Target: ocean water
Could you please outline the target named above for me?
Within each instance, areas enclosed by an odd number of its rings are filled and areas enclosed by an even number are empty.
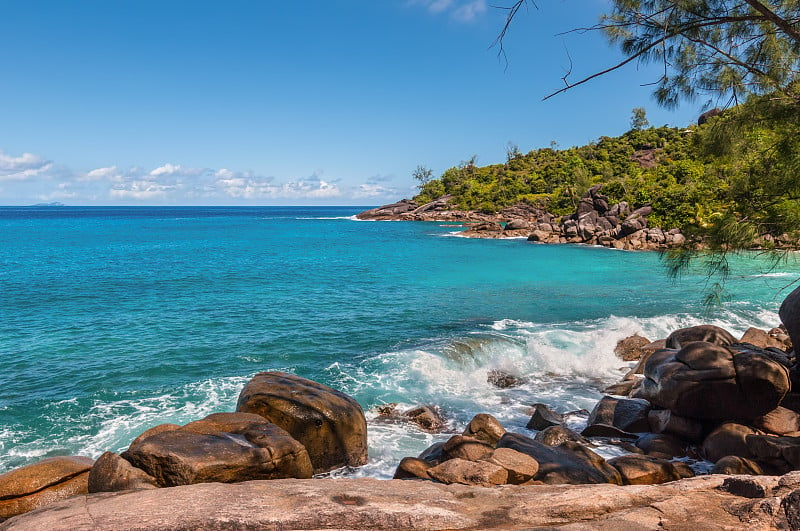
[[[602,395],[600,389],[620,378],[627,366],[612,354],[616,341],[637,332],[655,340],[680,327],[711,322],[740,335],[749,326],[769,328],[778,324],[777,310],[799,268],[793,259],[770,270],[758,255],[735,259],[728,287],[732,300],[705,317],[702,303],[703,271],[692,271],[677,282],[668,279],[656,253],[626,252],[583,246],[531,244],[523,240],[478,240],[454,237],[455,226],[432,223],[355,221],[359,207],[164,208],[2,207],[0,217],[0,473],[48,456],[78,454],[96,457],[105,450],[122,451],[138,433],[163,422],[185,423],[214,412],[233,411],[241,388],[256,371],[283,370],[330,385],[356,398],[368,414],[371,463],[339,474],[390,477],[399,460],[449,436],[427,434],[412,426],[379,422],[374,407],[397,402],[401,409],[425,404],[440,407],[451,431],[461,431],[474,414],[488,411],[511,431],[525,432],[531,404],[542,401],[561,411],[591,408]],[[498,369],[526,378],[523,386],[498,390],[486,382],[487,371]]]

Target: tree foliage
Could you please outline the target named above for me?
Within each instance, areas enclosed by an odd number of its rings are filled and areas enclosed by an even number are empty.
[[[547,97],[555,95],[633,62],[657,64],[663,68],[663,75],[653,83],[656,98],[663,106],[674,107],[683,99],[704,95],[734,103],[744,102],[749,94],[781,93],[800,103],[800,94],[793,83],[800,70],[800,0],[613,0],[610,11],[595,26],[575,29],[579,31],[595,30],[603,32],[611,42],[619,47],[626,57],[623,61],[576,81],[564,77],[565,87]],[[509,6],[506,23],[496,41],[504,56],[503,39],[524,5],[535,4],[532,0],[517,0]]]

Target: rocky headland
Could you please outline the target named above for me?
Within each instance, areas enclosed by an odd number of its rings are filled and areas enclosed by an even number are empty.
[[[650,205],[633,210],[625,201],[610,205],[608,197],[600,193],[602,186],[598,185],[589,189],[582,197],[574,213],[570,215],[557,217],[543,209],[522,203],[493,214],[476,211],[461,210],[453,205],[451,196],[443,196],[432,202],[421,205],[412,200],[406,199],[359,213],[356,218],[363,220],[425,221],[462,223],[466,229],[459,235],[474,238],[526,238],[530,241],[542,243],[574,243],[597,245],[626,250],[658,250],[684,246],[688,241],[678,228],[665,229],[648,226],[648,217],[652,212]]]
[[[242,389],[235,412],[216,413],[184,425],[162,424],[141,433],[123,453],[106,452],[95,460],[78,456],[48,458],[0,476],[0,529],[464,529],[553,527],[611,529],[800,529],[800,372],[793,348],[800,340],[800,287],[789,295],[780,308],[781,325],[771,330],[750,329],[740,339],[711,324],[680,329],[655,342],[637,335],[619,341],[615,353],[632,368],[619,382],[609,387],[592,411],[559,412],[542,403],[531,404],[527,426],[503,426],[489,411],[475,416],[465,429],[398,463],[393,480],[323,478],[328,471],[367,463],[367,425],[362,408],[354,399],[329,387],[286,372],[257,373]],[[422,406],[403,412],[391,404],[380,406],[377,421],[400,422],[431,432],[443,432],[445,426],[435,406]],[[487,382],[500,387],[519,386],[520,380],[495,370],[487,374]],[[580,433],[569,428],[567,419],[584,418]],[[616,448],[613,458],[603,457],[601,448]]]

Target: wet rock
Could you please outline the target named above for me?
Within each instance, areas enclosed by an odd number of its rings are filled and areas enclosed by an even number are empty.
[[[581,443],[587,443],[588,441],[580,434],[568,428],[561,426],[551,426],[539,432],[535,436],[534,440],[547,446],[558,446],[565,442],[570,441]]]
[[[674,436],[667,434],[646,434],[638,438],[635,445],[644,451],[647,455],[667,459],[671,459],[677,457],[682,457],[686,455],[685,445],[681,440]]]
[[[648,413],[651,408],[650,403],[641,399],[628,399],[605,396],[594,407],[588,419],[589,426],[598,424],[611,425],[625,432],[645,432],[649,431]]]
[[[292,374],[280,372],[263,372],[255,375],[245,386],[240,394],[237,405],[237,411],[258,414],[285,430],[306,448],[314,468],[315,474],[346,466],[360,466],[367,463],[367,429],[365,417],[359,404],[352,398],[332,388]]]
[[[94,461],[88,457],[74,456],[48,458],[10,471],[0,475],[0,519],[8,518],[28,512],[61,499],[88,492],[88,475]]]
[[[487,443],[494,446],[506,432],[505,429],[496,418],[488,414],[478,414],[470,421],[462,435],[471,437]]]
[[[703,426],[698,420],[678,416],[668,410],[651,410],[648,414],[648,420],[650,428],[653,433],[667,433],[687,441],[695,441],[701,439],[703,432]]]
[[[578,443],[567,441],[556,447],[551,447],[519,434],[506,433],[498,444],[498,448],[510,448],[528,455],[539,463],[539,470],[533,479],[548,484],[579,484],[606,483],[621,484],[622,480],[617,470],[606,463],[603,458]]]
[[[666,340],[666,348],[673,349],[680,349],[693,342],[704,342],[722,346],[732,345],[736,342],[735,338],[727,331],[719,327],[712,325],[700,325],[696,326],[677,330],[671,333]]]
[[[624,361],[635,361],[640,359],[643,354],[642,347],[651,343],[647,338],[646,338],[637,334],[623,339],[618,342],[614,350],[615,354]]]
[[[445,460],[454,459],[463,459],[471,461],[477,461],[491,456],[494,450],[493,446],[487,443],[474,438],[461,435],[455,435],[445,442],[442,448],[443,454]]]
[[[509,473],[502,467],[492,463],[484,461],[475,462],[457,458],[451,459],[427,470],[429,476],[437,481],[447,484],[458,484],[482,486],[487,487],[506,484]]]
[[[645,378],[635,396],[645,399],[662,409],[668,409],[679,416],[710,420],[727,420],[732,419],[751,420],[776,408],[789,390],[789,374],[785,367],[762,355],[749,352],[735,354],[727,348],[706,342],[694,341],[679,350],[664,350],[654,353],[645,364]]]
[[[406,457],[400,461],[392,479],[431,479],[428,473],[429,469],[435,466],[429,462],[418,458]]]
[[[527,429],[538,430],[542,430],[552,426],[554,426],[562,424],[564,420],[563,415],[557,413],[544,404],[539,403],[532,405],[533,409],[532,415],[526,426]]]
[[[104,452],[97,460],[92,467],[88,477],[88,492],[92,493],[99,492],[113,492],[125,490],[158,488],[157,480],[142,470],[136,467],[118,455],[112,452]]]
[[[734,423],[724,423],[709,434],[703,442],[702,447],[703,454],[707,460],[715,463],[723,457],[728,456],[735,456],[747,458],[752,458],[756,456],[748,449],[746,438],[749,435],[758,434],[757,430],[750,427]]]
[[[206,482],[238,482],[257,479],[298,478],[311,477],[312,467],[305,447],[279,427],[257,415],[242,413],[218,413],[188,424],[177,430],[164,431],[146,438],[132,445],[120,457],[155,478],[159,486],[166,487]]]
[[[618,457],[608,460],[608,464],[619,470],[624,485],[635,485],[658,484],[681,479],[682,475],[670,461],[649,456],[639,455],[628,455]]]
[[[421,406],[404,412],[403,416],[410,420],[424,431],[431,433],[440,433],[446,426],[446,422],[439,408],[435,406]]]
[[[487,374],[487,383],[488,383],[498,388],[507,388],[519,386],[524,383],[524,379],[501,370],[497,369],[492,369]]]
[[[507,484],[519,485],[531,480],[537,474],[539,467],[538,462],[530,456],[509,448],[497,448],[488,460],[488,461],[505,469],[508,473],[507,480]]]

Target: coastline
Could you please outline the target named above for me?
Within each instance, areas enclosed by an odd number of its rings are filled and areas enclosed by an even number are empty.
[[[531,242],[553,244],[587,244],[623,250],[661,251],[684,248],[703,251],[707,246],[700,238],[689,239],[679,228],[651,227],[647,217],[654,211],[648,204],[634,210],[625,202],[609,205],[608,197],[600,193],[603,185],[596,185],[584,193],[573,214],[558,217],[542,209],[521,202],[500,212],[490,213],[454,208],[451,196],[443,196],[429,203],[420,205],[410,198],[364,211],[356,215],[356,219],[382,221],[418,221],[448,223],[459,223],[465,228],[459,236],[471,238],[500,239],[524,238]],[[771,250],[800,251],[800,242],[785,234],[777,237],[766,234],[757,237],[753,242],[752,250]]]
[[[451,196],[443,196],[432,202],[422,205],[407,199],[359,213],[356,217],[362,220],[393,221],[419,221],[460,223],[466,228],[459,236],[471,238],[500,239],[523,238],[535,243],[595,245],[622,250],[665,250],[683,247],[687,244],[687,239],[679,229],[665,229],[649,226],[648,217],[653,211],[648,205],[634,210],[625,202],[610,205],[607,197],[600,193],[601,186],[597,185],[586,191],[573,214],[557,217],[545,210],[521,203],[495,213],[461,210],[453,208]]]
[[[465,367],[457,363],[452,368],[451,374],[431,374],[431,382],[437,381],[443,378],[453,378],[452,381],[460,381],[469,380],[466,386],[458,387],[461,392],[473,396],[473,395],[482,393],[486,390],[480,389],[476,389],[474,383],[477,382],[485,385],[487,380],[487,371],[491,370],[493,374],[492,385],[513,383],[513,380],[519,376],[533,376],[533,373],[545,372],[549,369],[547,365],[537,366],[539,365],[505,365],[503,364],[495,365],[491,358],[494,347],[490,346],[484,353],[489,357],[485,360],[481,359],[480,363],[471,364],[476,354],[481,355],[478,349],[483,348],[483,344],[484,338],[473,335],[476,331],[485,330],[492,330],[487,334],[502,340],[502,342],[497,344],[504,348],[507,346],[515,348],[520,347],[519,358],[514,359],[515,363],[535,355],[534,352],[530,352],[525,349],[526,341],[531,338],[531,332],[536,328],[532,325],[527,325],[524,323],[518,323],[521,329],[518,334],[503,334],[501,339],[495,332],[501,329],[505,325],[505,321],[485,324],[480,327],[469,326],[468,329],[461,329],[460,335],[454,339],[452,352],[449,355],[446,350],[431,352],[420,357],[407,358],[409,357],[398,358],[398,366],[407,366],[406,360],[411,359],[419,361],[431,358],[437,358],[437,354],[443,354],[443,358],[451,355],[466,360],[467,366]],[[415,255],[428,257],[442,248],[451,247],[457,250],[474,250],[479,247],[484,255],[486,247],[479,245],[450,245],[441,241],[433,242],[429,236],[430,231],[409,225],[398,225],[378,227],[374,224],[364,224],[358,229],[366,229],[366,232],[371,233],[368,237],[364,238],[365,243],[372,245],[374,241],[373,237],[378,233],[388,232],[382,229],[393,229],[389,231],[394,235],[401,234],[414,234],[419,241],[427,241],[426,247],[416,249],[424,249],[426,252],[416,252]],[[386,257],[401,257],[407,260],[408,250],[408,246],[406,242],[400,241],[395,238],[389,238],[394,243],[386,254],[375,259],[375,266],[374,271],[384,271],[383,265],[386,263]],[[527,395],[529,401],[536,397],[537,400],[548,400],[544,396],[540,397],[535,391],[537,387],[541,388],[541,383],[536,380],[534,375],[533,380],[524,386],[516,388],[516,390],[512,387],[508,393],[501,395],[512,400],[514,396],[520,398]],[[520,286],[521,272],[527,271],[529,262],[527,258],[511,271],[506,271],[508,274],[508,283],[498,284],[498,286]],[[551,355],[564,357],[570,355],[570,352],[565,350],[563,343],[564,335],[559,332],[559,337],[553,337],[552,347],[553,352],[547,351],[541,352],[545,357]],[[493,394],[490,392],[485,392],[486,396],[490,398],[489,402],[483,403],[479,401],[474,403],[482,405],[478,411],[485,411],[490,413],[495,413],[506,406],[491,407],[490,403],[495,403],[495,399],[501,396],[500,394]],[[551,249],[540,248],[533,254],[558,254],[563,251],[567,251],[567,254],[576,255],[580,255],[582,251],[575,249],[559,249],[555,248]],[[504,425],[509,427],[513,431],[519,431],[519,427],[525,425],[525,420],[521,420],[517,418],[511,420],[507,416],[502,419]],[[317,225],[312,221],[308,221],[308,235],[310,239],[319,244],[321,240],[319,239]],[[402,404],[399,411],[404,415],[408,413],[402,411],[411,406],[421,406],[427,403],[425,400],[429,400],[428,396],[418,395],[422,398],[415,397],[416,403],[410,404]],[[600,350],[607,351],[612,358],[611,348],[605,348],[609,345],[608,341],[604,343],[592,342],[584,344],[595,350]],[[531,249],[521,249],[515,245],[513,246],[500,246],[498,247],[506,248],[519,255],[529,256]],[[641,259],[652,262],[657,257],[640,254],[639,257],[629,254],[625,261],[629,260],[637,262]],[[160,496],[169,497],[174,487],[165,486],[159,494],[147,494],[152,499],[156,499]],[[269,367],[275,367],[267,360],[254,358],[252,362],[252,366]],[[175,422],[174,419],[164,417],[165,410],[160,412],[153,409],[153,418],[163,418],[162,422]],[[557,411],[569,413],[576,409],[575,406],[570,406],[559,403],[556,407]],[[482,269],[486,274],[479,277],[485,279],[496,278],[497,273],[490,268],[484,268]],[[573,296],[577,296],[579,292],[581,284],[578,283],[574,284],[570,284],[565,293],[573,292]],[[330,238],[332,241],[331,256],[341,257],[342,250],[333,244],[336,238]],[[198,421],[206,413],[201,413],[191,418],[184,418],[179,421],[182,424],[186,422],[192,423]],[[341,221],[338,225],[348,231],[362,233],[365,231],[355,231],[356,227]],[[438,293],[437,299],[453,291],[451,284],[442,288]],[[515,316],[519,313],[515,310],[510,310],[504,305],[500,311],[500,315],[510,315]],[[376,398],[371,398],[364,400],[363,397],[359,397],[359,401],[367,407],[372,407],[375,402]],[[430,298],[431,290],[431,286],[427,284],[421,284],[420,288],[426,297]],[[257,221],[254,225],[254,234],[260,234],[265,224]],[[618,486],[608,484],[606,487],[609,493],[616,492],[622,492],[624,496],[624,490],[620,491]],[[469,267],[465,267],[465,271],[472,271],[477,269],[475,260],[467,260]],[[223,492],[227,489],[235,489],[234,485],[225,486],[221,484],[220,489],[216,494],[218,496],[224,496]],[[476,302],[474,307],[479,309],[478,314],[487,315],[485,304],[483,306]],[[597,336],[598,332],[590,326],[585,332],[586,337],[593,336]],[[476,277],[465,277],[465,283],[462,285],[474,285]],[[508,454],[509,447],[505,446],[497,448],[499,455]],[[540,498],[537,502],[531,500],[531,505],[528,511],[536,511],[536,503],[544,503]],[[518,372],[514,374],[502,374],[503,368],[514,369]],[[509,261],[500,259],[494,261],[494,265],[508,265]],[[426,278],[430,274],[426,272],[425,276],[414,277],[412,284]],[[422,368],[427,372],[436,372],[429,369],[437,367],[434,365],[423,365]],[[297,224],[296,218],[284,222],[289,226],[293,226]],[[735,328],[736,337],[740,337],[745,328]],[[577,407],[582,408],[592,409],[592,405],[586,403],[582,403]],[[772,313],[772,317],[764,322],[772,323],[777,321],[777,317]],[[592,357],[584,361],[585,363],[596,364],[596,358]],[[286,482],[290,483],[295,481],[304,482],[307,480],[273,480],[279,482]],[[513,490],[517,488],[515,485],[510,487],[499,487],[500,490]],[[533,487],[543,487],[540,485],[529,485],[520,487],[524,490]],[[452,435],[453,431],[444,431],[441,436],[446,437]],[[458,433],[464,427],[460,421],[456,424]],[[627,273],[624,278],[630,286],[631,275]],[[474,487],[474,492],[483,492],[485,487]],[[594,452],[597,447],[591,445],[586,447],[588,451]],[[585,317],[587,307],[582,305],[581,315]],[[547,331],[536,337],[545,338],[551,332]],[[437,382],[446,387],[452,380]],[[329,489],[334,488],[323,484],[318,487],[321,489]],[[667,337],[659,332],[652,335],[652,337]],[[565,492],[570,489],[580,489],[584,487],[564,487]],[[446,270],[449,275],[452,275],[452,263]],[[535,287],[538,281],[533,277],[530,284]],[[341,386],[342,379],[335,378],[333,381]],[[615,253],[597,253],[595,254],[610,255],[622,256]],[[474,372],[480,377],[480,381],[474,379],[474,375],[469,372]],[[675,471],[667,467],[670,472],[669,477],[673,477]],[[464,314],[465,318],[469,319],[474,312]],[[485,295],[480,295],[481,302],[486,303]],[[380,496],[388,496],[387,492],[380,490]],[[418,263],[425,266],[430,263],[423,260]],[[543,307],[541,301],[536,304],[538,310]],[[538,311],[530,314],[530,317],[535,319]],[[325,382],[333,385],[329,375]],[[397,293],[407,297],[408,291]],[[430,479],[425,479],[425,486],[432,482]],[[392,484],[396,484],[396,482],[391,482],[385,489],[390,489]],[[380,506],[373,509],[377,513],[381,511]],[[609,461],[611,456],[603,455],[603,458]],[[619,367],[620,362],[617,360],[613,367]],[[209,370],[207,365],[202,368],[203,372]],[[472,416],[473,408],[470,406],[468,410]],[[415,450],[404,455],[419,453]],[[575,342],[578,346],[583,344],[580,340]],[[415,373],[410,373],[409,378],[415,377]],[[396,254],[398,250],[402,250],[404,254]],[[368,503],[362,507],[374,507]],[[570,423],[569,426],[574,428],[576,423]],[[115,447],[110,447],[116,451],[123,452]],[[571,370],[565,370],[565,373],[572,374]],[[296,499],[294,502],[288,500],[287,503],[298,503]],[[227,411],[233,411],[233,409],[226,406]],[[387,381],[395,377],[393,372],[391,378],[387,378]],[[345,390],[352,393],[352,387]],[[298,373],[303,373],[301,369],[296,369]],[[396,460],[392,460],[395,466],[398,464]],[[117,496],[109,494],[104,496],[108,497]],[[400,425],[410,427],[409,423]],[[230,249],[230,246],[225,246],[226,251]],[[545,264],[540,263],[544,268],[548,268]],[[680,328],[673,325],[670,329]],[[444,334],[440,334],[436,337],[444,337]],[[537,368],[532,374],[531,368]],[[485,510],[494,510],[491,506]],[[218,220],[212,225],[219,225]],[[380,352],[386,351],[382,346]],[[532,436],[533,432],[524,434]],[[346,504],[339,504],[346,507],[350,507]],[[504,298],[508,301],[508,293]],[[521,342],[513,341],[521,338]],[[379,358],[384,362],[387,358]],[[353,486],[348,488],[354,489],[358,487]],[[535,339],[533,343],[540,344]],[[467,492],[473,492],[473,490],[467,489]],[[464,437],[457,434],[452,436]],[[80,498],[74,499],[79,503]],[[464,346],[464,350],[457,350]],[[408,422],[401,419],[401,423]],[[222,438],[228,438],[230,441],[230,437],[225,436]],[[345,478],[341,478],[347,481],[352,481]],[[477,259],[477,254],[472,258]],[[434,400],[432,405],[437,405]],[[251,247],[247,249],[251,253]],[[421,271],[425,268],[417,268]],[[390,419],[391,423],[396,419]],[[506,450],[504,453],[498,450]],[[410,483],[415,484],[414,479]],[[312,487],[303,487],[305,488],[312,489]],[[488,465],[481,465],[479,466],[485,467]],[[329,231],[335,234],[336,231]],[[370,247],[371,252],[375,251]],[[343,261],[342,265],[346,262],[351,261]],[[565,262],[561,258],[560,262]],[[249,285],[247,289],[252,289]],[[613,336],[615,341],[617,336]],[[398,383],[402,385],[404,381]],[[318,480],[325,482],[328,480]],[[568,274],[572,277],[573,273]],[[605,308],[604,312],[609,311]],[[451,425],[450,430],[454,429]],[[94,458],[97,455],[92,454]],[[541,460],[543,463],[547,460]],[[512,251],[515,247],[516,251]],[[502,510],[501,506],[498,510]],[[550,397],[553,395],[546,395]],[[381,489],[374,489],[377,491]],[[94,503],[90,501],[87,503]]]

